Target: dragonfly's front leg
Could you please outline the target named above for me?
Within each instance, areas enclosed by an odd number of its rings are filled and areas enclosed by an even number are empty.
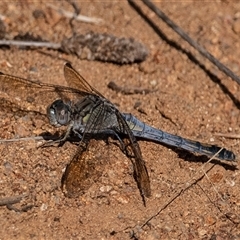
[[[62,146],[66,141],[69,137],[71,133],[73,128],[73,124],[75,123],[71,122],[68,127],[65,133],[60,136],[59,139],[54,140],[50,140],[46,142],[39,146],[42,147],[46,147],[53,146],[57,144],[57,146]],[[80,134],[78,137],[80,136],[80,140],[82,138]]]

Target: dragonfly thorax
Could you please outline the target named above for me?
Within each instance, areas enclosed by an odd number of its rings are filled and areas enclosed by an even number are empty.
[[[51,125],[56,126],[54,127],[59,127],[64,125],[68,125],[71,119],[71,108],[69,103],[65,103],[63,100],[59,99],[55,101],[47,108],[47,115],[49,119]]]

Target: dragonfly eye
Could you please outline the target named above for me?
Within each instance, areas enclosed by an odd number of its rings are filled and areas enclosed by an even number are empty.
[[[47,109],[47,115],[49,119],[51,125],[56,126],[54,127],[59,127],[63,125],[67,125],[69,123],[70,119],[70,106],[62,101],[63,100],[55,100]]]

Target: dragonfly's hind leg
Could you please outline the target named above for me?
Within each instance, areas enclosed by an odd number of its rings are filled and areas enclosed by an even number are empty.
[[[118,132],[116,132],[112,130],[110,131],[112,131],[112,135],[114,135],[118,140],[120,144],[120,147],[121,151],[125,153],[126,151],[126,146],[123,141],[117,133]]]
[[[115,136],[120,143],[120,147],[121,151],[125,153],[126,151],[126,146],[122,139],[120,138],[119,134],[115,131],[111,129],[106,129],[104,130],[98,131],[97,134],[103,134],[108,135]]]

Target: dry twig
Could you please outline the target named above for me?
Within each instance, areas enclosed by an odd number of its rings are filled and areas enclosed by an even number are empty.
[[[75,16],[75,14],[68,11],[66,11],[55,6],[55,5],[48,3],[47,6],[50,7],[55,10],[62,15],[66,17],[72,19],[70,18],[74,18],[74,20],[80,21],[88,23],[93,23],[97,24],[105,22],[103,20],[103,19],[92,17],[88,17],[83,15],[79,15],[81,14]]]
[[[237,139],[240,139],[240,134],[228,133],[216,133],[213,135],[227,138]]]
[[[148,94],[148,93],[156,91],[156,90],[145,89],[135,88],[131,88],[119,86],[114,82],[112,81],[110,82],[109,82],[107,86],[111,89],[117,92],[121,92],[121,93],[126,95],[137,94]]]

